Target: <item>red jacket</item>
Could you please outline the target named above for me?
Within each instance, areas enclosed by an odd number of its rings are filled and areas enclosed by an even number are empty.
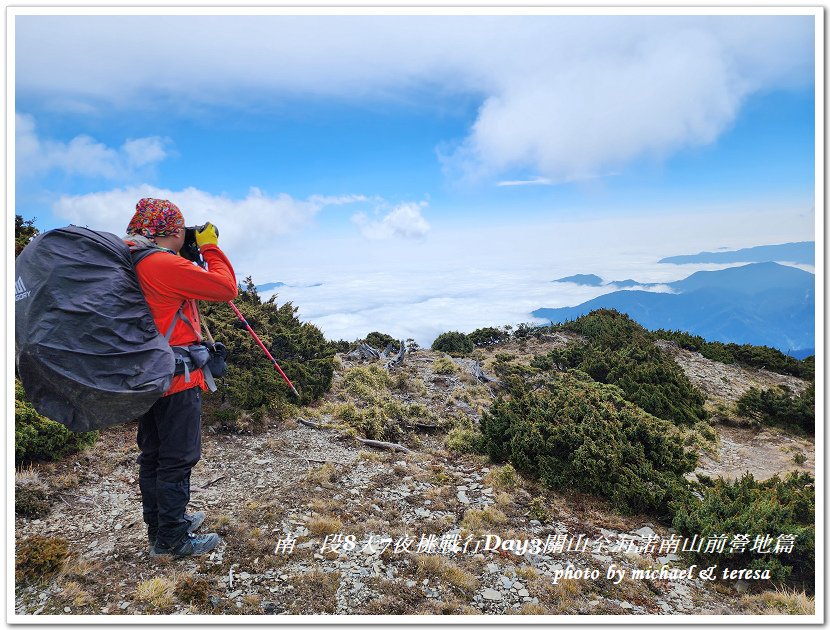
[[[234,270],[224,253],[215,245],[206,245],[199,249],[208,266],[207,271],[180,256],[164,252],[147,256],[135,266],[139,282],[158,330],[163,335],[168,331],[179,308],[184,302],[183,313],[190,320],[192,326],[179,319],[169,340],[171,345],[184,346],[195,344],[201,340],[200,321],[194,300],[227,301],[234,299],[238,293]],[[190,382],[185,382],[185,375],[175,375],[165,396],[198,386],[207,390],[201,368],[190,373]]]

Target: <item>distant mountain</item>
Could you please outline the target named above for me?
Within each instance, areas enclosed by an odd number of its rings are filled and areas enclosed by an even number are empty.
[[[602,278],[592,274],[578,274],[576,275],[570,276],[551,281],[554,282],[566,282],[573,283],[584,286],[601,286],[603,282]]]
[[[771,289],[802,288],[814,287],[815,281],[815,275],[796,268],[782,265],[772,262],[765,262],[729,268],[718,271],[700,271],[682,280],[667,284],[679,293],[687,293],[703,289],[722,289],[736,292],[752,294],[767,291]]]
[[[655,286],[655,283],[644,283],[636,281],[632,279],[625,279],[627,280],[609,282],[608,285],[613,285],[622,288],[626,288],[636,286]]]
[[[804,264],[815,265],[815,242],[797,242],[774,245],[759,246],[731,251],[717,252],[703,252],[692,255],[683,255],[664,258],[657,262],[663,263],[681,264],[700,263],[768,262],[790,262]]]
[[[260,285],[256,285],[255,287],[258,292],[267,291],[274,289],[279,287],[286,286],[286,283],[280,282],[273,282]]]
[[[599,308],[612,308],[627,314],[648,329],[678,329],[699,335],[711,341],[746,343],[772,346],[785,352],[812,349],[815,345],[815,276],[805,271],[772,263],[759,263],[712,272],[699,272],[669,285],[678,293],[658,293],[634,290],[616,291],[596,298],[575,307],[536,309],[532,314],[536,317],[558,323],[575,318]]]
[[[273,289],[285,286],[296,288],[309,288],[322,286],[323,283],[315,283],[303,285],[302,284],[296,285],[292,285],[282,282],[272,282],[264,284],[255,286],[258,292],[261,292],[273,290]]]

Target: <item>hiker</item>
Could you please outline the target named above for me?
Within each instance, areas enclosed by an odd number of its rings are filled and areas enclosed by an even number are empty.
[[[219,544],[221,538],[215,533],[197,535],[193,533],[205,519],[204,511],[186,515],[185,510],[190,498],[190,475],[201,454],[201,394],[207,388],[202,370],[191,365],[189,370],[174,375],[170,388],[139,420],[137,443],[141,453],[138,458],[144,521],[147,525],[151,555],[189,556],[209,552]],[[168,342],[178,351],[201,342],[200,322],[195,300],[228,301],[237,296],[236,278],[230,262],[218,246],[218,232],[210,222],[196,231],[196,242],[208,267],[204,269],[178,255],[185,241],[185,221],[179,208],[169,200],[145,198],[137,202],[135,214],[127,227],[126,243],[132,248],[159,248],[162,252],[144,257],[136,266],[137,276],[157,328],[163,334],[171,331]]]

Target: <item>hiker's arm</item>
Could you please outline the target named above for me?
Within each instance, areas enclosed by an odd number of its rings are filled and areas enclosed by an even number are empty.
[[[169,276],[167,283],[171,291],[179,297],[186,299],[190,298],[209,301],[228,301],[233,299],[237,296],[238,292],[235,274],[230,262],[222,251],[215,245],[207,245],[202,248],[202,255],[208,265],[207,271],[193,264],[180,257],[176,258],[176,273]]]

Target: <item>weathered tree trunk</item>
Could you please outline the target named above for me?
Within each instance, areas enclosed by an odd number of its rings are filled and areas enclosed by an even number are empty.
[[[398,451],[405,453],[411,453],[411,450],[404,446],[399,444],[387,442],[357,438],[359,442],[367,446],[384,450]]]

